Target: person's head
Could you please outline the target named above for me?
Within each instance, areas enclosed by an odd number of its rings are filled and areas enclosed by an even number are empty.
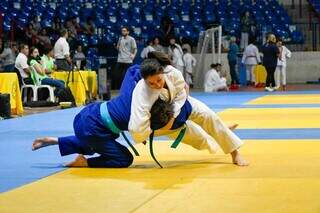
[[[153,58],[147,58],[149,59],[145,59],[141,64],[140,69],[142,78],[144,79],[149,87],[153,89],[161,89],[165,86],[164,70],[160,63],[155,59]]]
[[[68,30],[64,28],[62,30],[61,28],[60,35],[60,36],[66,38],[67,40],[68,36]]]
[[[29,55],[29,48],[27,44],[23,43],[19,45],[19,52],[20,52],[27,56]]]
[[[78,45],[76,50],[78,53],[82,52],[82,46],[80,45]]]
[[[126,26],[125,26],[121,28],[121,32],[122,36],[124,36],[125,37],[129,35],[129,28]]]
[[[182,49],[184,54],[188,53],[188,49],[186,48],[184,48]]]
[[[44,54],[49,57],[53,58],[54,57],[54,53],[52,45],[48,45],[46,46],[45,46],[44,50]]]
[[[17,44],[15,43],[11,43],[11,47],[12,51],[16,53],[18,49],[17,46]]]
[[[150,121],[150,126],[152,130],[156,130],[161,128],[165,126],[170,120],[173,116],[173,105],[168,102],[164,101],[159,98],[153,105],[150,111],[151,116]]]
[[[250,16],[250,12],[248,11],[246,11],[245,14],[246,17],[249,17]]]
[[[48,35],[47,34],[47,32],[45,28],[44,27],[41,31],[41,35],[44,36]]]
[[[160,43],[160,41],[158,37],[155,37],[153,41],[154,45],[159,45]]]
[[[169,43],[170,41],[170,45],[175,45],[176,43],[176,41],[174,37],[172,37],[171,39],[170,37]]]
[[[37,48],[33,46],[33,47],[30,48],[30,57],[34,58],[38,58],[39,56],[39,52],[38,48]]]
[[[222,66],[219,62],[218,64],[217,62],[216,67],[217,72],[220,72],[222,68]]]
[[[279,46],[279,47],[283,45],[283,41],[282,38],[278,38],[277,41],[277,46]]]
[[[172,63],[168,55],[162,52],[157,51],[153,51],[148,53],[148,58],[152,58],[157,60],[160,64],[161,66],[166,67],[167,65],[171,65]]]
[[[268,37],[267,41],[270,43],[276,43],[276,39],[275,35],[271,33],[271,34],[268,35]]]
[[[252,35],[249,39],[249,44],[255,44],[256,42],[256,38],[253,36]]]
[[[230,36],[230,43],[235,43],[236,41],[236,37],[232,36],[231,38]]]
[[[147,46],[152,46],[153,44],[153,39],[152,41],[151,39],[147,41]]]

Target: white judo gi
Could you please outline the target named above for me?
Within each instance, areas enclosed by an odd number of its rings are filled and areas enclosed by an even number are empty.
[[[153,52],[156,50],[150,45],[149,45],[143,49],[140,55],[141,57],[141,58],[145,59],[148,58],[148,53]]]
[[[133,92],[133,96],[131,108],[131,114],[129,124],[129,130],[134,140],[138,143],[146,141],[152,131],[150,127],[150,110],[154,102],[160,97],[165,100],[170,100],[174,105],[174,117],[178,116],[182,107],[186,100],[187,96],[185,89],[184,90],[185,84],[181,72],[171,66],[167,66],[165,69],[165,79],[168,89],[155,90],[150,88],[143,79],[138,82]],[[218,150],[217,142],[225,153],[229,153],[239,148],[243,143],[221,120],[217,115],[204,104],[197,100],[189,96],[188,99],[192,107],[192,111],[188,121],[186,123],[187,129],[182,142],[191,146],[199,150],[207,149],[209,152],[214,153]],[[161,130],[155,131],[155,136],[164,135],[175,140],[181,129],[177,130]]]
[[[214,69],[210,69],[206,74],[205,76],[204,85],[204,91],[207,92],[215,92],[226,87],[227,87],[226,80],[225,78],[221,77],[220,76],[218,72]]]
[[[192,56],[193,55],[189,53],[185,53],[183,56],[183,59],[185,67],[185,80],[188,85],[193,84],[192,79],[193,68],[196,66],[196,59]]]
[[[259,51],[257,47],[253,44],[249,44],[245,49],[244,53],[243,51],[242,64],[243,62],[246,66],[246,75],[247,81],[256,82],[254,73],[254,69],[257,64],[261,62]]]
[[[175,44],[176,48],[172,49],[169,45],[168,54],[171,58],[172,56],[172,65],[176,68],[181,72],[183,73],[184,71],[183,53],[181,46],[177,44]]]
[[[286,84],[286,74],[287,58],[290,58],[292,54],[290,50],[286,47],[282,45],[279,49],[280,53],[280,55],[278,59],[277,66],[275,73],[275,78],[276,86],[278,89],[281,85],[281,84],[285,86]]]

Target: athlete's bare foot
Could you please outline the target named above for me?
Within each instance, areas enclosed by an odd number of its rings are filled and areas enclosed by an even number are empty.
[[[54,145],[58,144],[58,138],[52,137],[46,137],[42,138],[39,138],[34,141],[32,145],[32,150],[34,151],[41,148],[52,145]]]
[[[88,167],[87,159],[82,155],[80,153],[75,159],[75,160],[65,165],[67,167]]]
[[[231,131],[235,130],[238,126],[238,124],[233,124],[229,126],[229,128]]]
[[[238,150],[236,150],[231,153],[233,164],[240,166],[248,166],[249,164],[249,162],[243,158]]]

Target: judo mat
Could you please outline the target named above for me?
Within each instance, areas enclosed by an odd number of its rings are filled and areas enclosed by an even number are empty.
[[[157,158],[165,168],[160,170],[150,157],[147,146],[140,144],[136,147],[142,156],[136,157],[133,165],[126,169],[105,169],[77,168],[67,169],[62,165],[76,156],[59,157],[58,146],[48,147],[32,153],[31,144],[34,138],[44,136],[62,136],[72,134],[72,121],[74,116],[81,108],[71,109],[33,115],[15,119],[0,121],[0,212],[172,212],[315,212],[320,212],[320,100],[320,91],[278,93],[250,92],[208,94],[204,93],[193,93],[192,95],[205,103],[218,113],[226,123],[238,123],[240,127],[235,131],[245,143],[240,152],[251,162],[249,167],[238,167],[232,164],[230,156],[221,152],[212,155],[205,151],[197,151],[183,144],[179,145],[177,149],[170,149],[171,141],[157,141],[154,147]]]

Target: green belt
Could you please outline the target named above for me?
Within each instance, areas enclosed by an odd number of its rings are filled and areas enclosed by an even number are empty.
[[[107,102],[103,102],[100,106],[100,114],[103,122],[105,126],[109,129],[114,133],[117,134],[121,134],[124,138],[126,142],[130,147],[132,149],[136,156],[140,156],[138,152],[134,147],[127,137],[126,137],[125,133],[118,128],[113,121],[109,113],[107,106]]]
[[[164,168],[163,167],[156,158],[153,151],[153,144],[154,132],[153,130],[149,137],[149,144],[150,152],[151,156],[155,162],[159,165],[160,168]],[[171,146],[171,148],[175,148],[179,145],[183,138],[185,134],[187,128],[185,126],[179,133],[178,137],[175,140]]]

